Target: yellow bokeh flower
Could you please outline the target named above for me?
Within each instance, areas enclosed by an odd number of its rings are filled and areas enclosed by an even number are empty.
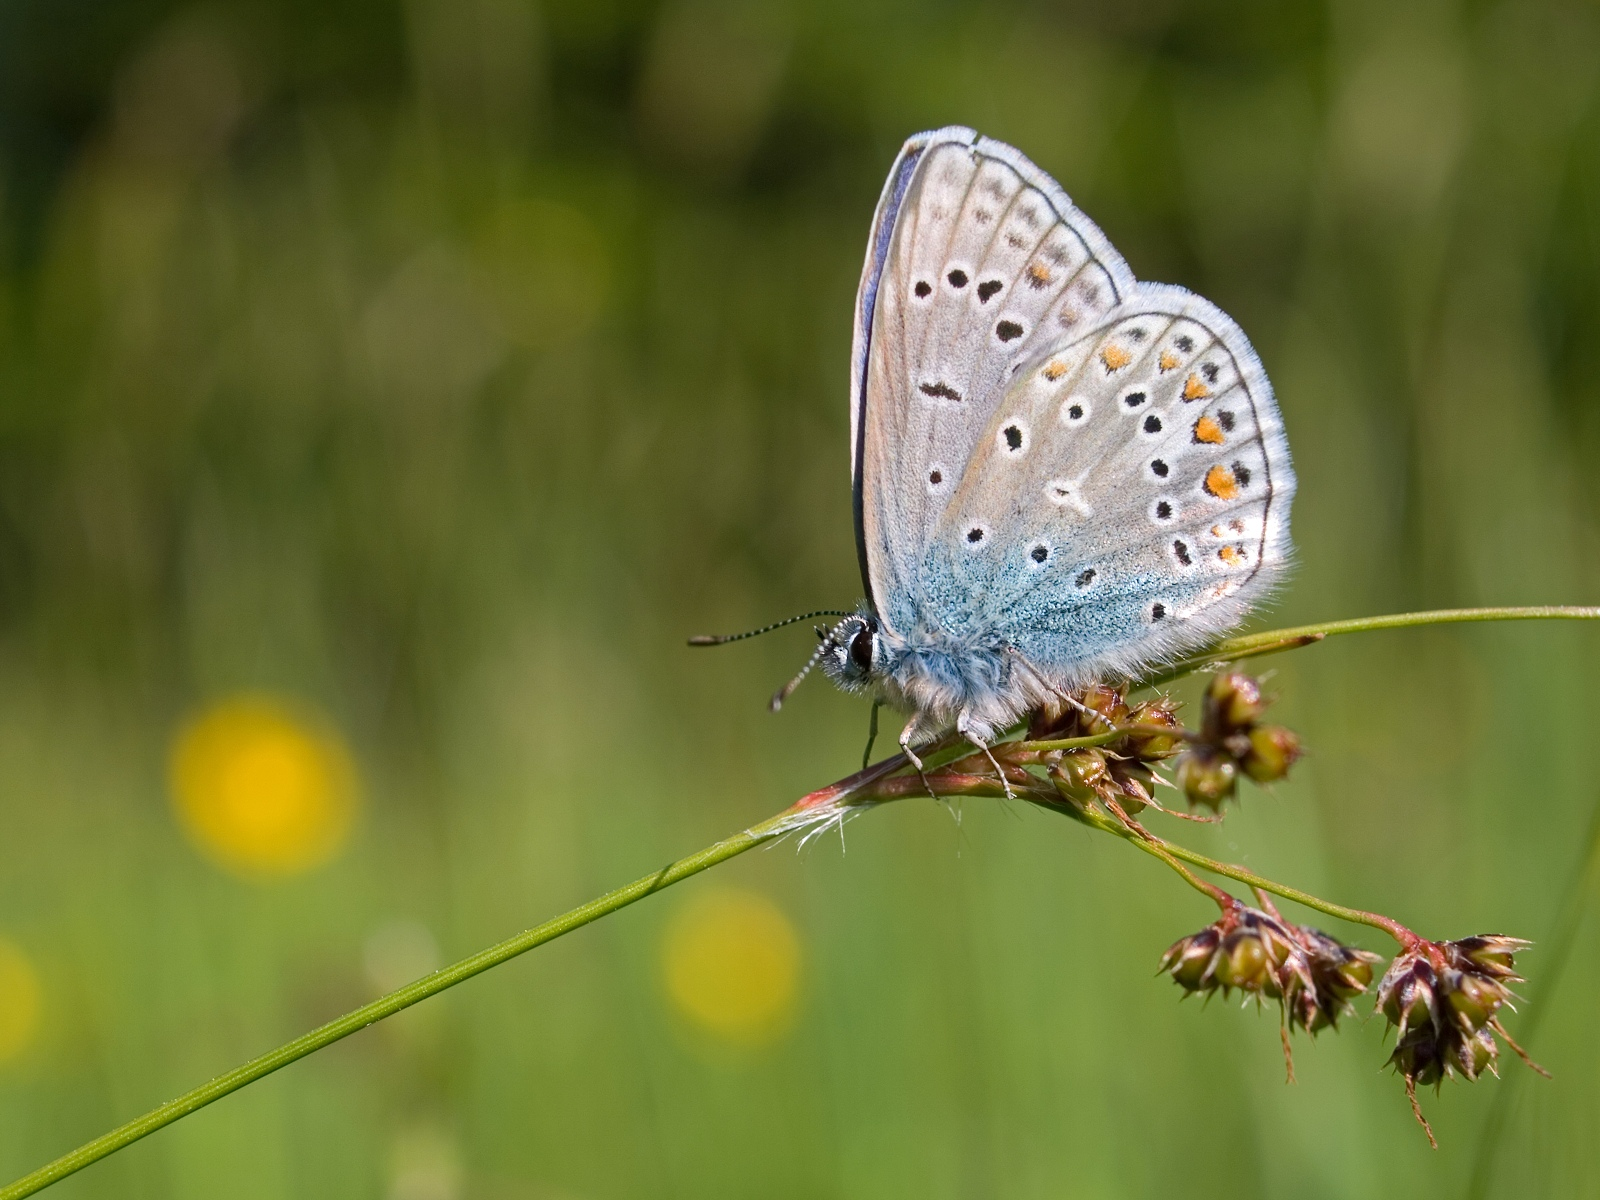
[[[799,939],[792,923],[774,903],[756,892],[723,888],[703,893],[681,909],[668,926],[662,948],[665,988],[673,1006],[699,1028],[736,1045],[754,1047],[773,1042],[790,1028],[797,1002],[801,956]]]
[[[241,875],[259,877],[298,873],[327,862],[343,848],[352,826],[358,798],[356,775],[350,754],[339,737],[282,702],[262,695],[239,695],[217,703],[191,720],[176,736],[171,754],[171,788],[178,817],[196,845],[221,865]]]
[[[26,954],[12,942],[0,936],[0,1065],[16,1058],[31,1045],[38,1030],[42,1008],[42,988],[37,972]]]

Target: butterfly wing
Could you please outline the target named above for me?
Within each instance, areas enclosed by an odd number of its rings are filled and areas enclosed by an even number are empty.
[[[933,529],[949,506],[1005,395],[1008,376],[1043,349],[1093,327],[1132,292],[1134,281],[1123,259],[1053,181],[1016,150],[956,126],[909,139],[893,167],[878,205],[857,301],[852,366],[852,460],[858,548],[865,587],[889,628],[907,630],[936,598],[924,595],[924,584],[948,581],[924,570]]]
[[[1295,484],[1282,425],[1266,375],[1242,330],[1213,304],[1181,288],[1140,282],[1095,328],[1044,349],[1021,367],[992,413],[954,495],[935,526],[922,563],[923,593],[945,597],[934,616],[950,633],[992,632],[1053,683],[1065,685],[1110,671],[1125,672],[1198,647],[1236,623],[1282,573],[1290,551],[1288,512]]]

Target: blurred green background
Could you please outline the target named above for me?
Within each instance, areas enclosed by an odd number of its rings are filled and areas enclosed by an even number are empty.
[[[1411,607],[1600,600],[1600,10],[1577,0],[1452,3],[739,3],[729,0],[0,1],[0,1175],[9,1178],[346,1008],[767,815],[858,762],[866,707],[812,683],[775,719],[763,702],[810,648],[804,627],[716,653],[687,651],[682,639],[857,599],[845,454],[849,311],[880,180],[905,135],[955,121],[1013,142],[1059,178],[1144,276],[1200,289],[1242,321],[1275,379],[1300,473],[1297,574],[1266,621],[1295,622]],[[1600,1148],[1600,925],[1586,915],[1558,990],[1545,991],[1539,949],[1525,959],[1548,1083],[1522,1072],[1424,1097],[1444,1148],[1429,1152],[1371,1020],[1299,1045],[1299,1084],[1284,1085],[1275,1014],[1187,1003],[1151,972],[1162,948],[1212,915],[1152,861],[1049,815],[968,801],[960,822],[927,802],[872,813],[838,838],[756,852],[324,1052],[63,1184],[61,1197],[381,1197],[387,1200],[604,1200],[627,1197],[1461,1196],[1497,1123],[1488,1187],[1525,1196],[1593,1195]],[[1520,625],[1377,634],[1308,649],[1275,663],[1281,713],[1311,748],[1291,782],[1187,840],[1343,902],[1387,911],[1437,937],[1496,930],[1548,940],[1597,795],[1592,690],[1600,630]]]

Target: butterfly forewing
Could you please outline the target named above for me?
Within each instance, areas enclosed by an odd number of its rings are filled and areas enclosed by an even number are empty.
[[[1076,330],[1092,328],[1133,285],[1124,262],[1051,180],[1015,151],[962,128],[912,138],[892,172],[879,211],[858,302],[854,429],[859,539],[867,583],[880,612],[892,626],[910,624],[923,610],[927,543],[988,429],[1014,373],[1039,350]]]

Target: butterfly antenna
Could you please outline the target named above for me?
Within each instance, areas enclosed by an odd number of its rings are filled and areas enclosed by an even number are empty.
[[[831,629],[821,640],[817,648],[796,675],[774,694],[769,704],[769,711],[778,712],[784,703],[821,659],[826,652],[835,646],[833,633]],[[853,615],[846,612],[845,616]]]
[[[716,646],[754,637],[803,621],[823,616],[836,617],[851,616],[850,612],[835,610],[818,610],[785,619],[761,628],[741,633],[729,635],[696,635],[688,639],[688,646]]]

